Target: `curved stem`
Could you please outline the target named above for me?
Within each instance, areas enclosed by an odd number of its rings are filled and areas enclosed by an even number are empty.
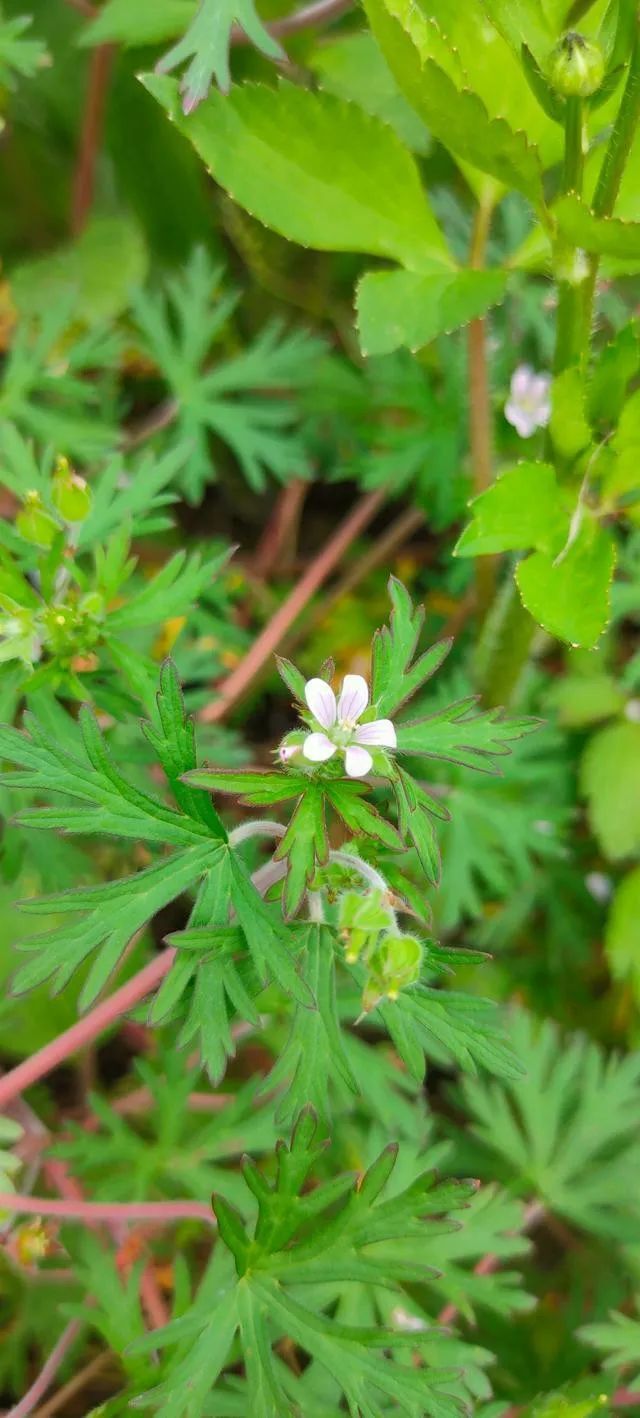
[[[285,835],[286,829],[283,825],[276,821],[267,819],[261,820],[257,819],[241,824],[229,833],[229,846],[234,847],[245,841],[258,836],[265,836],[281,838]]]
[[[375,888],[380,890],[389,898],[394,895],[390,886],[380,872],[370,864],[357,856],[353,854],[339,850],[329,852],[329,862],[337,862],[356,871]],[[389,909],[394,928],[397,928],[397,918],[395,912],[389,903]]]

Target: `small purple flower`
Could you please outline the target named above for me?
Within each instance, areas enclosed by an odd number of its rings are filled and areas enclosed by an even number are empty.
[[[510,396],[505,406],[505,418],[514,427],[521,438],[530,438],[538,428],[545,427],[549,422],[551,415],[551,376],[545,373],[536,373],[529,365],[521,365],[516,368],[511,379]]]
[[[330,686],[321,678],[313,678],[305,684],[305,696],[307,704],[321,731],[311,731],[303,741],[302,752],[308,760],[318,763],[327,761],[338,752],[344,753],[346,773],[351,777],[364,777],[371,769],[374,761],[368,747],[376,746],[394,749],[397,744],[396,731],[390,719],[381,719],[363,724],[358,722],[369,704],[369,690],[366,681],[361,675],[345,675],[341,693],[338,700]]]

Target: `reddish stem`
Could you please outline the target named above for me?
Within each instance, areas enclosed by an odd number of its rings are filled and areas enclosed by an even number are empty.
[[[362,498],[315,559],[286,600],[267,624],[239,665],[218,688],[218,697],[201,711],[200,717],[203,722],[214,722],[222,719],[248,688],[278,647],[281,641],[314,594],[339,563],[351,544],[373,519],[383,504],[385,497],[384,490],[377,490]]]
[[[215,1220],[211,1209],[207,1204],[190,1200],[131,1203],[109,1202],[91,1202],[72,1199],[57,1199],[0,1192],[0,1209],[19,1214],[31,1214],[41,1216],[49,1216],[88,1223],[101,1222],[116,1225],[127,1222],[141,1221],[162,1224],[188,1219],[201,1220],[215,1226]]]
[[[303,505],[309,489],[309,484],[299,479],[293,479],[279,494],[274,510],[267,523],[253,558],[253,571],[266,581],[288,556],[299,526]]]
[[[91,56],[89,67],[87,92],[78,157],[73,187],[71,225],[73,234],[78,235],[84,228],[92,207],[97,163],[102,138],[107,91],[116,47],[110,43],[96,46]]]
[[[97,1036],[154,989],[169,971],[175,955],[175,948],[167,948],[108,998],[101,1002],[85,1016],[53,1040],[0,1079],[0,1110],[4,1109],[11,1100],[42,1077],[54,1069]]]
[[[67,1326],[49,1355],[40,1372],[22,1399],[6,1413],[6,1418],[27,1418],[33,1411],[53,1381],[68,1351],[72,1346],[81,1328],[81,1321],[73,1319]]]

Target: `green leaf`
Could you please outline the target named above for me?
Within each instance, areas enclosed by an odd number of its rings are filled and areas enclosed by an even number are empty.
[[[623,412],[628,385],[640,368],[640,325],[634,320],[622,328],[610,343],[603,348],[596,361],[588,388],[588,411],[590,422],[597,427],[615,425]]]
[[[540,63],[544,64],[548,59],[555,35],[538,0],[482,0],[482,6],[494,26],[504,37],[519,57],[524,43],[532,52]]]
[[[585,518],[576,537],[564,553],[554,559],[547,551],[537,551],[516,566],[516,578],[522,601],[526,608],[544,629],[575,647],[594,648],[607,625],[610,617],[610,595],[616,556],[615,544],[609,532],[602,529],[594,520]]]
[[[440,38],[434,51],[435,29],[416,7],[408,6],[405,0],[366,0],[366,9],[375,36],[401,90],[434,135],[458,158],[490,174],[508,187],[518,189],[538,208],[544,208],[541,165],[536,150],[530,147],[524,134],[513,130],[504,119],[490,117],[481,99],[464,86],[464,77],[456,72],[455,57]]]
[[[327,780],[322,785],[326,798],[355,836],[365,835],[381,843],[392,851],[401,850],[402,844],[398,832],[371,804],[363,799],[362,794],[365,790],[361,785],[340,780],[336,781]]]
[[[98,13],[78,35],[78,44],[85,47],[114,41],[125,46],[144,46],[163,42],[183,33],[193,17],[194,0],[138,0],[134,7],[126,0],[107,0]]]
[[[637,1054],[607,1055],[600,1046],[578,1035],[564,1037],[551,1021],[539,1022],[520,1010],[511,1013],[510,1036],[524,1070],[521,1079],[503,1084],[483,1079],[466,1078],[462,1086],[463,1104],[472,1121],[457,1145],[458,1160],[481,1176],[485,1173],[530,1196],[538,1197],[550,1211],[564,1216],[579,1228],[605,1238],[631,1241],[636,1236],[640,1211],[634,1179],[640,1160],[640,1149],[635,1122],[640,1094],[640,1059]]]
[[[493,485],[470,502],[473,518],[463,532],[454,550],[455,556],[473,556],[534,547],[543,550],[558,550],[563,532],[567,534],[569,521],[564,499],[558,485],[553,467],[547,463],[523,462],[514,467],[505,469]]]
[[[587,799],[590,822],[605,855],[612,860],[618,860],[640,851],[640,725],[629,721],[616,723],[603,729],[591,739],[583,757],[580,774],[581,789]]]
[[[566,241],[589,252],[605,256],[612,256],[629,263],[630,269],[635,270],[640,260],[640,222],[624,221],[618,218],[597,218],[574,193],[560,199],[552,210],[560,233]]]
[[[398,753],[403,754],[418,755],[457,763],[489,774],[501,772],[492,760],[512,752],[508,744],[539,728],[539,721],[532,719],[505,719],[500,709],[476,713],[477,698],[470,697],[449,705],[430,716],[398,725]]]
[[[39,317],[42,311],[64,301],[73,301],[73,320],[89,328],[118,316],[127,306],[131,291],[143,281],[146,273],[147,257],[141,233],[130,219],[119,217],[94,217],[77,241],[59,249],[52,254],[29,260],[14,268],[11,274],[12,301],[23,318]]]
[[[551,438],[556,453],[563,462],[570,464],[590,449],[592,442],[591,430],[586,415],[586,391],[582,372],[576,367],[570,367],[554,377],[552,389],[552,411],[550,423]]]
[[[475,1073],[479,1066],[499,1077],[510,1079],[519,1078],[523,1070],[517,1055],[504,1037],[503,1022],[493,1002],[450,991],[443,992],[421,985],[400,993],[397,1000],[379,1005],[377,1011],[383,1020],[398,1050],[409,1068],[413,1071],[416,1050],[429,1057],[445,1062],[456,1061],[466,1072]]]
[[[400,830],[403,836],[411,841],[417,853],[422,868],[428,880],[437,885],[440,878],[440,852],[434,822],[434,800],[399,766],[394,786],[398,805],[398,813]],[[442,811],[436,803],[438,810],[435,815],[442,816]]]
[[[194,787],[238,796],[240,803],[266,805],[291,799],[300,795],[309,783],[308,777],[291,771],[282,770],[277,772],[251,770],[205,769],[192,770],[185,775],[185,781]]]
[[[284,910],[287,917],[296,913],[315,874],[317,866],[326,862],[329,850],[324,808],[324,795],[322,785],[309,782],[290,820],[285,834],[278,844],[275,854],[276,860],[286,860],[287,868],[284,891]]]
[[[640,867],[635,867],[617,886],[610,909],[605,936],[605,951],[613,979],[630,982],[636,1000],[640,1002]]]
[[[291,935],[263,901],[253,884],[245,867],[235,853],[230,853],[230,884],[231,900],[244,933],[257,975],[264,981],[268,975],[277,981],[285,992],[301,1003],[307,1005],[311,1002],[308,987],[300,977],[291,952]]]
[[[427,129],[401,94],[391,73],[372,36],[366,33],[344,35],[325,43],[309,56],[308,62],[312,70],[318,75],[322,88],[339,97],[356,103],[367,112],[380,118],[391,126],[401,140],[414,152],[424,156],[429,150],[432,141]]]
[[[186,120],[179,110],[176,82],[161,76],[146,76],[145,85],[192,142],[217,181],[254,216],[290,240],[325,250],[361,251],[393,259],[416,270],[442,269],[452,265],[443,237],[427,205],[414,161],[386,125],[328,94],[313,93],[283,82],[277,89],[248,84],[225,98],[215,92]],[[367,164],[362,164],[362,152],[367,152]]]
[[[440,335],[449,333],[485,314],[488,309],[502,300],[506,289],[507,273],[498,270],[426,275],[405,271],[366,273],[359,282],[356,299],[360,345],[365,356],[387,354],[400,347],[406,347],[415,352]]]
[[[388,589],[392,604],[389,626],[382,627],[375,632],[372,653],[372,702],[378,716],[385,717],[394,713],[425,684],[428,679],[437,671],[451,649],[452,640],[444,640],[432,646],[413,663],[424,620],[424,606],[414,607],[408,591],[398,579],[392,576],[389,580]]]
[[[200,0],[198,9],[184,36],[157,64],[156,73],[168,73],[187,60],[191,60],[179,87],[183,97],[183,110],[187,115],[207,96],[213,78],[225,94],[230,87],[229,54],[233,24],[238,23],[247,37],[265,56],[274,59],[285,58],[282,48],[261,22],[253,0]]]
[[[571,727],[582,727],[619,713],[624,708],[625,696],[613,677],[604,673],[566,675],[551,686],[549,701],[555,710],[560,724]]]
[[[336,1008],[335,958],[332,931],[318,925],[308,925],[305,932],[303,975],[314,1001],[313,1009],[296,1009],[288,1038],[276,1064],[264,1084],[269,1092],[286,1082],[286,1092],[278,1107],[278,1121],[289,1121],[305,1104],[311,1104],[321,1118],[326,1119],[332,1114],[329,1099],[331,1086],[342,1085],[341,1092],[357,1093],[358,1089],[346,1055]]]

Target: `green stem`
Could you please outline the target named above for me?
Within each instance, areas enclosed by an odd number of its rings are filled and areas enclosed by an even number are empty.
[[[626,85],[602,164],[592,204],[592,210],[597,217],[603,219],[612,215],[619,192],[626,163],[640,118],[640,19],[637,20]],[[595,253],[590,257],[588,278],[585,284],[585,315],[590,330],[600,257]]]
[[[470,322],[467,333],[469,380],[469,433],[474,492],[478,495],[490,486],[492,479],[493,455],[492,418],[487,350],[487,329],[485,319],[479,318]],[[469,256],[470,269],[483,269],[493,210],[493,197],[480,199],[475,214]],[[476,604],[478,616],[481,621],[490,607],[494,593],[496,561],[492,556],[476,560]]]

